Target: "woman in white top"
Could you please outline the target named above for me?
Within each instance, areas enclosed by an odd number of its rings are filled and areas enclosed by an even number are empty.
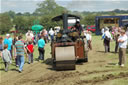
[[[124,66],[126,59],[126,55],[127,41],[128,39],[126,33],[125,35],[125,30],[121,30],[120,33],[121,31],[121,37],[120,35],[118,39],[119,45],[119,63],[118,63],[121,67],[125,67]]]

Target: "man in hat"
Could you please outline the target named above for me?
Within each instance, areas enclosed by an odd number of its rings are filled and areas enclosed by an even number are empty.
[[[104,42],[105,49],[105,53],[110,52],[110,42],[112,39],[111,35],[108,28],[106,27],[104,31],[105,31],[103,35],[102,34],[102,39],[104,39],[103,44]]]
[[[120,33],[121,33],[121,37],[120,35],[118,40],[119,44],[119,61],[118,65],[122,66],[120,67],[124,67],[124,66],[126,59],[126,55],[127,41],[127,37],[125,33],[125,30],[121,30]]]
[[[4,40],[4,46],[5,44],[8,45],[8,49],[10,52],[11,54],[11,44],[9,40],[10,34],[6,34],[6,38]]]
[[[79,34],[81,34],[83,30],[83,29],[79,21],[77,21],[74,27],[79,31]]]

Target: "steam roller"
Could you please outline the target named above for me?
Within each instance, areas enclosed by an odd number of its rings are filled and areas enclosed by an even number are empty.
[[[51,44],[51,49],[53,64],[53,68],[57,70],[75,70],[76,68],[76,61],[80,59],[84,59],[83,60],[87,59],[87,57],[85,53],[86,53],[85,50],[86,52],[85,45],[85,41],[83,40],[87,39],[83,36],[79,35],[79,33],[77,32],[71,31],[71,29],[68,29],[68,21],[69,17],[71,19],[80,19],[80,17],[73,15],[64,13],[64,14],[57,16],[52,19],[52,21],[58,21],[62,20],[63,22],[63,29],[60,30],[54,38],[54,40]]]

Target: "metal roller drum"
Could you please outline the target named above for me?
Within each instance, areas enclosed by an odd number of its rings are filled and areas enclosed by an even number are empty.
[[[67,47],[56,47],[55,50],[55,56],[56,60],[55,67],[57,70],[65,70],[69,69],[70,71],[70,69],[74,70],[75,68],[75,47],[73,46],[69,46]]]

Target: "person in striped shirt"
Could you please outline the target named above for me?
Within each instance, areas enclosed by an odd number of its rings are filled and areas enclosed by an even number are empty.
[[[19,67],[19,72],[21,73],[22,72],[25,60],[24,59],[24,52],[27,54],[27,52],[25,48],[24,44],[21,39],[22,39],[22,36],[19,36],[18,39],[18,41],[16,41],[15,46],[14,53],[15,51],[15,58],[17,58],[17,60]],[[29,55],[27,55],[27,56],[28,56]]]

